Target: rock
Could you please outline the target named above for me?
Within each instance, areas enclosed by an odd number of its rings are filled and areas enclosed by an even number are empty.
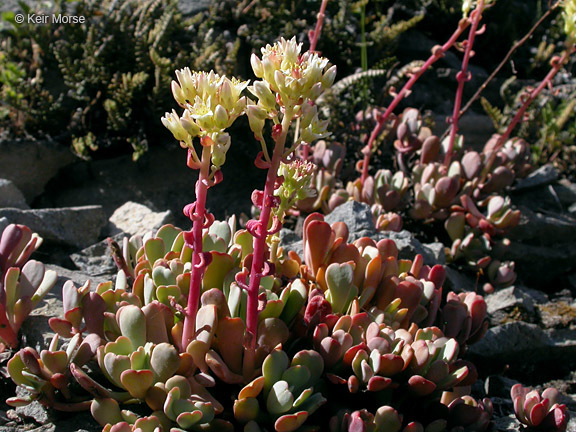
[[[524,430],[524,427],[520,425],[520,422],[516,418],[514,414],[509,415],[504,417],[496,417],[492,419],[494,426],[495,430],[502,432],[518,432]]]
[[[5,209],[0,209],[0,218],[4,217],[12,223],[22,224],[27,226],[46,240],[64,244],[80,248],[84,248],[97,242],[101,231],[107,222],[105,214],[101,206],[84,206],[82,207],[75,207],[33,210]]]
[[[559,244],[555,246],[536,246],[512,241],[510,245],[506,250],[504,254],[504,259],[514,261],[517,274],[521,280],[533,287],[540,287],[549,291],[554,291],[558,289],[549,283],[555,279],[570,272],[576,261],[576,244]]]
[[[542,185],[534,188],[518,190],[514,189],[510,191],[512,202],[516,207],[527,207],[533,211],[566,213],[576,202],[576,185],[573,184],[566,180],[560,180],[559,182],[551,184]]]
[[[526,178],[520,179],[517,181],[514,187],[516,191],[533,188],[538,186],[547,185],[554,182],[558,179],[559,175],[557,171],[552,164],[546,164],[534,171],[529,175]]]
[[[492,324],[503,324],[515,320],[521,319],[528,322],[536,322],[536,304],[548,301],[548,299],[546,295],[538,291],[519,286],[513,286],[511,287],[499,290],[492,294],[485,297],[488,312]]]
[[[547,328],[565,328],[569,327],[574,328],[576,325],[576,301],[569,302],[562,300],[558,301],[550,302],[544,304],[540,304],[537,306],[541,321],[543,326]]]
[[[507,236],[512,240],[539,246],[555,246],[559,244],[573,243],[576,242],[576,218],[571,216],[557,213],[549,213],[545,214],[532,211],[530,208],[522,206],[518,208],[521,212],[520,223]]]
[[[447,280],[445,284],[445,290],[449,290],[449,289],[458,293],[465,291],[476,291],[476,281],[466,273],[453,268],[449,266],[445,266]]]
[[[132,235],[139,235],[143,236],[151,231],[155,231],[163,225],[173,222],[173,216],[170,210],[162,212],[155,212],[146,206],[135,202],[128,202],[123,205],[114,211],[109,220],[110,223],[109,228],[110,235],[114,235],[123,232]]]
[[[10,222],[7,218],[3,217],[0,217],[0,234],[10,223]]]
[[[574,367],[576,352],[576,337],[573,330],[563,329],[542,330],[538,325],[521,322],[511,322],[491,328],[480,341],[470,346],[469,353],[469,359],[481,370],[500,370],[504,367],[508,367],[516,373],[527,373],[531,374],[537,371],[541,379],[546,377],[550,378],[566,376]]]
[[[303,258],[303,242],[300,236],[290,229],[282,228],[279,233],[280,239],[280,246],[283,247],[286,252],[291,251],[296,252],[299,256]]]
[[[517,384],[518,381],[498,375],[491,375],[486,379],[485,384],[485,391],[488,397],[497,397],[510,399],[510,391],[513,385]]]
[[[107,240],[104,240],[70,256],[71,259],[78,268],[83,272],[92,277],[97,276],[107,278],[111,278],[117,273],[117,267],[112,257]],[[125,235],[126,234],[119,234],[113,237],[113,240],[120,243]]]
[[[442,264],[442,265],[446,263],[446,258],[445,247],[443,243],[437,242],[429,243],[422,245],[425,250],[432,256],[435,264]]]
[[[325,221],[330,224],[337,222],[344,222],[348,227],[350,234],[349,242],[352,242],[357,239],[366,236],[371,237],[375,235],[376,231],[372,214],[369,205],[353,201],[349,201],[337,207],[325,217]]]
[[[5,207],[11,208],[26,209],[30,209],[21,191],[16,187],[12,181],[5,179],[0,179],[0,208]]]
[[[378,241],[385,238],[394,240],[398,249],[400,259],[408,259],[412,260],[416,254],[421,254],[424,259],[424,263],[428,265],[443,264],[445,260],[443,252],[443,248],[438,247],[439,244],[423,245],[411,232],[404,230],[397,232],[392,232],[388,231],[379,233],[374,236],[375,240]]]
[[[59,169],[71,163],[75,159],[69,148],[52,141],[8,140],[0,141],[0,153],[2,157],[0,161],[0,172],[3,178],[11,180],[14,184],[23,194],[29,203],[44,191],[46,184],[58,173]]]

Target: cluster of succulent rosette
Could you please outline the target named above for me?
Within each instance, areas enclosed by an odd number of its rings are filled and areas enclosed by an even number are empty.
[[[435,46],[430,57],[410,78],[401,90],[391,92],[394,98],[386,108],[370,108],[358,113],[352,127],[360,133],[368,126],[372,132],[362,134],[363,158],[356,167],[361,176],[343,186],[337,180],[346,146],[340,143],[319,141],[311,151],[303,152],[303,158],[316,163],[312,185],[317,192],[316,197],[299,203],[300,210],[329,212],[349,199],[370,204],[377,229],[383,231],[401,231],[404,221],[425,225],[444,224],[445,234],[439,236],[443,242],[453,242],[447,250],[447,261],[479,271],[488,277],[484,287],[487,292],[513,284],[516,279],[513,262],[499,260],[510,241],[504,236],[520,222],[520,212],[512,207],[506,191],[516,180],[525,176],[533,169],[529,144],[522,139],[511,137],[511,133],[521,120],[528,106],[546,86],[550,86],[552,79],[575,51],[574,13],[574,1],[562,2],[567,44],[561,56],[552,59],[550,72],[537,87],[524,97],[522,105],[504,133],[494,135],[479,152],[464,148],[464,136],[457,134],[463,85],[469,80],[468,63],[475,37],[483,32],[479,27],[483,10],[491,5],[491,1],[463,2],[463,17],[451,38],[442,46]],[[464,45],[465,53],[461,71],[457,74],[458,86],[454,110],[447,135],[443,138],[434,136],[417,109],[408,108],[398,115],[393,115],[393,110],[410,92],[413,85],[427,69],[456,44],[460,36],[470,26],[470,33]],[[370,176],[369,171],[371,157],[384,141],[394,146],[394,170],[380,169]]]
[[[378,241],[365,237],[350,243],[348,227],[342,221],[329,225],[321,213],[309,213],[303,224],[303,255],[282,249],[278,233],[286,215],[293,209],[328,209],[350,197],[373,204],[379,227],[397,228],[402,221],[388,213],[404,205],[412,187],[411,218],[443,220],[454,242],[452,255],[461,254],[480,267],[488,265],[485,248],[493,247],[493,238],[518,222],[518,215],[504,198],[492,195],[526,172],[528,152],[525,143],[514,139],[498,149],[488,144],[482,153],[458,151],[447,168],[439,160],[448,150],[423,126],[418,111],[407,110],[393,122],[399,163],[411,171],[380,171],[373,176],[367,175],[333,195],[344,147],[319,141],[310,155],[310,144],[329,135],[315,101],[334,83],[335,67],[315,52],[301,52],[302,43],[284,39],[250,58],[257,81],[250,84],[211,73],[179,70],[171,91],[184,113],[167,113],[162,122],[188,152],[188,166],[199,171],[195,201],[183,210],[193,223],[190,232],[168,225],[143,237],[124,238],[121,245],[110,242],[118,272],[115,280],[92,287],[90,281],[79,287],[69,281],[62,288],[64,315],[48,321],[55,335],[47,349],[21,348],[8,363],[9,376],[28,393],[6,401],[14,407],[36,401],[62,411],[90,410],[105,432],[152,431],[383,431],[484,431],[489,425],[493,406],[488,399],[477,401],[469,394],[478,374],[473,364],[461,357],[468,345],[477,342],[488,329],[484,297],[472,292],[442,292],[447,273],[442,265],[425,265],[422,256],[401,260],[395,242],[388,239]],[[207,191],[224,180],[221,170],[232,140],[226,129],[244,113],[261,148],[254,165],[267,171],[265,187],[251,196],[258,217],[238,228],[236,218],[218,222],[206,208]],[[1,302],[9,327],[3,326],[0,337],[13,348],[17,345],[16,331],[23,318],[55,281],[55,275],[32,261],[25,263],[39,240],[22,226],[9,226],[0,240],[0,266],[3,281]],[[555,430],[563,430],[565,409],[554,403],[551,390],[540,396],[514,389],[513,397],[522,421],[531,426],[554,423]],[[258,101],[242,95],[247,89]],[[290,132],[294,144],[286,144]]]

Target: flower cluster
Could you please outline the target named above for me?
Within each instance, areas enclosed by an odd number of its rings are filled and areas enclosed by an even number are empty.
[[[225,76],[220,76],[212,71],[208,72],[191,72],[189,68],[185,68],[176,72],[178,82],[172,80],[172,92],[176,101],[185,110],[181,118],[174,110],[162,117],[162,122],[173,134],[176,139],[180,141],[182,146],[191,149],[194,157],[198,159],[193,150],[192,140],[197,136],[201,137],[202,146],[212,146],[212,164],[218,168],[225,162],[225,155],[230,145],[230,136],[223,131],[231,126],[234,121],[245,112],[246,98],[240,95],[247,86],[249,81],[240,81],[234,78],[230,79]]]
[[[301,54],[302,44],[297,43],[295,38],[288,40],[282,39],[274,45],[268,45],[262,49],[262,59],[253,54],[251,58],[252,69],[257,77],[263,81],[256,81],[247,89],[258,98],[258,104],[250,103],[247,109],[250,126],[255,136],[259,141],[263,140],[262,130],[266,119],[272,119],[277,116],[279,108],[285,112],[292,112],[301,117],[300,127],[302,131],[301,140],[305,142],[310,142],[327,136],[327,126],[328,122],[319,120],[317,107],[314,102],[327,89],[333,84],[336,74],[336,66],[328,67],[328,60],[314,53],[308,52]]]

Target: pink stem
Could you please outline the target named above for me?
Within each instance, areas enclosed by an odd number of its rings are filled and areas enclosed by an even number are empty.
[[[450,165],[452,155],[457,132],[464,87],[465,83],[469,80],[468,66],[472,51],[474,40],[477,33],[479,23],[481,19],[484,6],[484,0],[480,0],[477,7],[472,13],[472,22],[461,68],[461,70],[457,75],[458,84],[451,124],[450,136],[444,162],[445,168]]]
[[[515,127],[523,118],[527,109],[539,94],[543,91],[545,87],[551,85],[552,80],[575,51],[576,46],[573,43],[567,47],[560,58],[557,57],[553,58],[551,63],[552,67],[548,74],[546,76],[535,89],[531,91],[529,95],[524,101],[505,131],[498,139],[490,155],[485,168],[483,181],[490,170],[499,149],[506,143]]]
[[[246,319],[246,325],[248,334],[250,335],[251,347],[255,349],[256,345],[258,318],[258,294],[264,266],[264,261],[266,253],[266,241],[269,221],[272,209],[271,203],[274,192],[278,169],[283,155],[287,133],[292,120],[293,113],[291,109],[286,108],[285,114],[282,123],[282,130],[275,141],[275,146],[270,165],[268,169],[264,190],[261,211],[257,231],[253,241],[253,255],[248,292],[248,297]]]
[[[424,73],[428,69],[448,51],[456,42],[462,33],[470,24],[469,19],[462,19],[459,23],[458,27],[450,38],[443,46],[434,48],[432,54],[418,71],[413,74],[389,105],[384,113],[379,119],[369,138],[367,145],[363,148],[362,152],[364,156],[362,167],[361,181],[363,185],[368,175],[368,170],[374,142],[380,133],[384,125],[393,111],[407,94],[415,83]]]
[[[327,6],[328,0],[323,0],[321,4],[320,10],[317,16],[317,22],[314,30],[312,34],[310,47],[309,52],[315,52],[317,42],[321,33],[322,28],[325,15],[325,11]]]
[[[191,278],[182,338],[182,349],[186,351],[187,345],[195,338],[195,325],[200,297],[202,278],[205,268],[202,264],[203,240],[202,242],[203,230],[206,213],[206,201],[208,186],[207,182],[209,177],[210,159],[210,146],[203,146],[201,165],[199,175],[195,188],[196,196],[196,203],[194,208],[192,234],[193,238],[193,248]]]

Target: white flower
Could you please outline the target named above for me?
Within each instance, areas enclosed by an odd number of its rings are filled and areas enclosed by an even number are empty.
[[[336,71],[334,66],[325,71],[328,64],[328,60],[313,53],[307,52],[301,54],[302,44],[297,43],[295,37],[287,41],[283,38],[274,45],[268,45],[262,49],[262,60],[253,54],[251,61],[251,65],[257,77],[262,78],[271,92],[278,93],[280,104],[287,106],[295,106],[307,100],[314,100],[326,89],[332,85]],[[254,94],[260,98],[257,88],[253,86]],[[269,99],[264,105],[270,106]]]

